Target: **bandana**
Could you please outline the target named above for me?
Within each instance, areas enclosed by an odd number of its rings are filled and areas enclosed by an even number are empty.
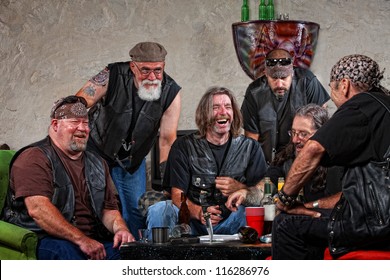
[[[293,74],[293,66],[292,64],[284,66],[278,64],[274,66],[266,66],[265,69],[266,74],[271,77],[275,79],[277,79],[284,78]]]
[[[88,116],[88,112],[86,106],[86,101],[83,99],[84,102],[82,102],[80,97],[72,96],[64,98],[63,98],[55,102],[52,108],[51,113],[50,115],[52,119],[60,119],[83,118],[87,118]]]
[[[330,77],[330,81],[339,81],[345,78],[349,79],[355,84],[359,82],[369,85],[371,87],[380,87],[380,81],[383,77],[384,70],[380,71],[377,63],[370,58],[363,55],[355,54],[353,55],[345,56],[336,63],[333,67],[331,71]]]

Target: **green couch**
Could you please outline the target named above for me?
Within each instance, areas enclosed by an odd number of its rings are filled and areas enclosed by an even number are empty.
[[[0,260],[36,259],[36,249],[38,238],[34,232],[6,222],[0,219]],[[15,152],[11,150],[0,150],[0,209],[2,213],[6,197],[9,184],[9,164]]]

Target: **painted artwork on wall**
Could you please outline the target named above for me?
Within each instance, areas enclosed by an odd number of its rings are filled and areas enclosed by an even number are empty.
[[[264,62],[266,54],[270,51],[276,48],[280,48],[285,49],[291,53],[294,57],[294,66],[305,68],[309,68],[314,57],[315,50],[317,43],[320,27],[318,23],[304,21],[276,20],[258,20],[254,21],[242,22],[232,24],[233,39],[236,52],[239,62],[245,73],[252,79],[256,79],[264,74]]]

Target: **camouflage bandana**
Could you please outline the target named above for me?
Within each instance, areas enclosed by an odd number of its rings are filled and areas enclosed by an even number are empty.
[[[293,66],[292,64],[284,66],[278,64],[274,66],[266,66],[265,69],[266,75],[271,77],[275,79],[281,79],[292,75],[293,73]]]
[[[379,70],[379,65],[375,61],[368,57],[363,55],[355,54],[353,55],[345,56],[336,63],[333,67],[330,74],[330,81],[339,81],[345,78],[349,79],[353,83],[355,84],[359,82],[369,85],[371,88],[374,87],[381,88],[380,81],[383,77],[384,70],[382,71]]]

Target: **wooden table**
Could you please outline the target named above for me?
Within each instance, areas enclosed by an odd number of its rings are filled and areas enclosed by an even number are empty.
[[[162,244],[146,243],[137,242],[124,244],[121,248],[120,253],[122,259],[133,260],[254,260],[256,259],[261,260],[266,258],[271,255],[271,244],[260,243],[252,244],[245,244],[240,241],[226,241],[224,242],[206,242],[190,244],[176,244],[166,243]]]

